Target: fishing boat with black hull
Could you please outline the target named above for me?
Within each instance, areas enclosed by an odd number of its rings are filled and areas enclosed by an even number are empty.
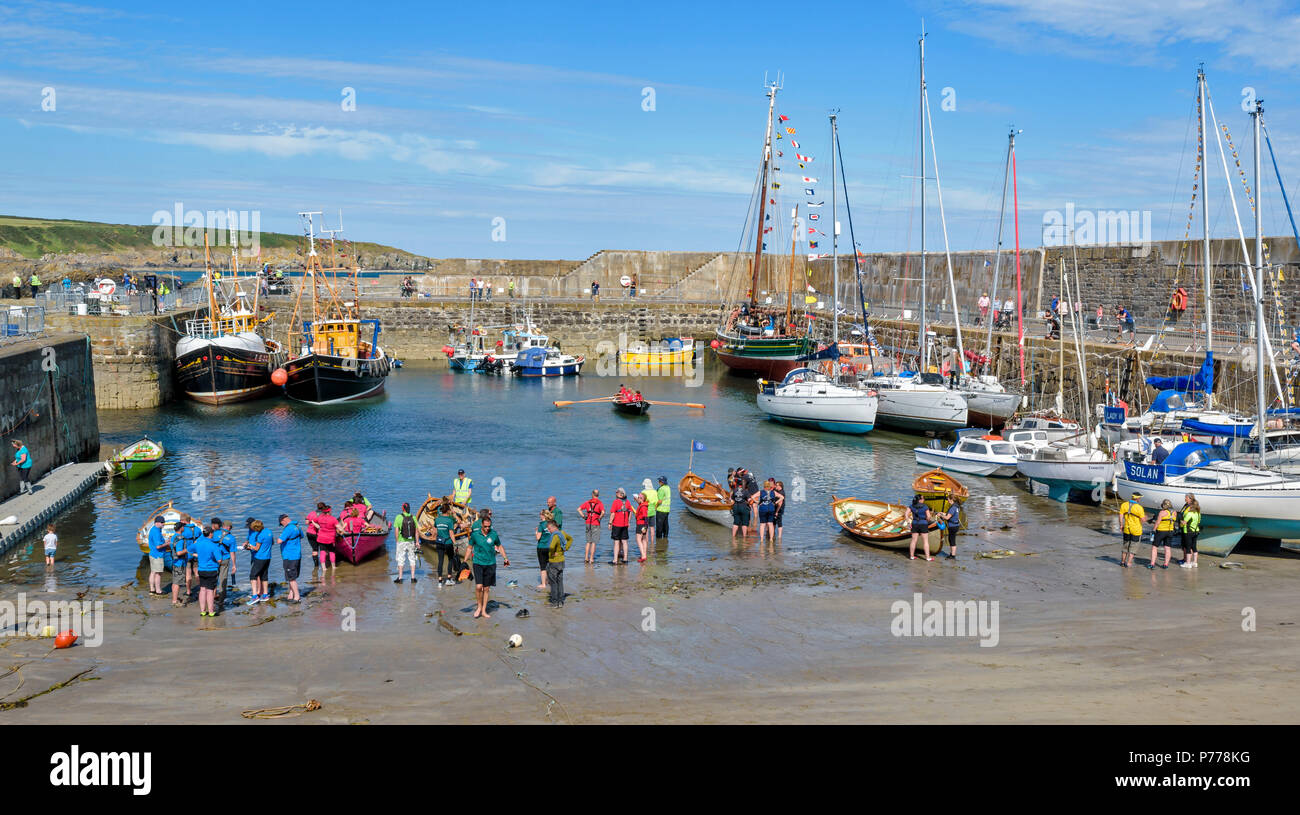
[[[337,264],[327,270],[322,267],[316,248],[312,218],[318,212],[300,213],[306,224],[309,250],[303,284],[299,291],[292,324],[302,324],[296,339],[297,351],[274,376],[283,383],[285,395],[296,401],[318,405],[339,403],[380,395],[393,362],[378,342],[380,327],[378,319],[362,319],[357,282],[358,267],[346,270],[351,299],[345,301],[336,284]],[[311,289],[310,320],[305,316],[302,302],[303,292],[309,285]],[[330,240],[332,258],[337,258],[332,234]]]
[[[245,291],[238,275],[238,248],[232,245],[230,278],[225,279],[211,265],[205,232],[205,284],[208,296],[208,317],[185,321],[185,333],[177,340],[175,370],[180,390],[190,399],[209,405],[223,405],[265,397],[273,391],[272,372],[284,363],[285,353],[280,343],[263,336],[259,329],[268,318],[258,318],[258,285],[253,281],[251,299]]]

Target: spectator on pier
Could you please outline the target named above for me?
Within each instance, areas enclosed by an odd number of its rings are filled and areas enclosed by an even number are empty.
[[[591,288],[591,298],[593,302],[599,302],[599,293],[600,285],[598,281],[593,281]]]
[[[1098,329],[1102,328],[1104,319],[1104,305],[1098,305],[1096,312],[1096,324]]]
[[[983,292],[977,302],[979,312],[979,316],[976,321],[976,325],[982,325],[987,320],[990,308],[991,302],[990,298],[987,292]]]
[[[637,279],[635,275],[631,276],[630,293],[631,298],[635,298],[637,294]]]
[[[513,278],[508,281],[507,289],[509,298],[513,299],[515,296],[515,281]]]
[[[28,449],[21,440],[16,439],[10,442],[15,451],[15,458],[11,464],[18,468],[20,483],[20,494],[32,492],[31,476],[32,458]]]
[[[6,288],[4,294],[7,299],[17,299],[21,297],[22,279],[18,273],[14,273],[11,282]]]
[[[1002,309],[1002,315],[1001,326],[1005,327],[1010,326],[1015,307],[1014,303],[1009,297],[1004,303]]]
[[[1130,336],[1130,343],[1136,344],[1135,321],[1131,312],[1122,306],[1116,308],[1116,315],[1118,331],[1117,338],[1117,342],[1122,341],[1123,335],[1127,332]]]

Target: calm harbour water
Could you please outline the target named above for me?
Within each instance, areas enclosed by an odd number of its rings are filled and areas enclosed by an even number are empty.
[[[554,408],[553,400],[593,398],[614,392],[620,380],[596,376],[541,381],[451,373],[432,363],[411,363],[391,376],[384,396],[357,404],[318,408],[275,399],[219,408],[184,401],[151,410],[100,412],[102,444],[108,450],[147,435],[165,444],[169,454],[156,472],[136,482],[117,480],[100,485],[56,521],[60,540],[57,580],[64,584],[121,584],[144,575],[134,535],[148,515],[166,501],[206,519],[216,514],[241,526],[248,515],[272,524],[281,511],[300,519],[321,499],[338,508],[358,489],[391,518],[407,500],[415,510],[428,494],[448,494],[457,469],[463,467],[475,482],[475,505],[490,504],[507,551],[522,564],[531,560],[537,516],[548,495],[556,495],[572,533],[580,528],[576,508],[597,487],[607,506],[617,486],[639,492],[642,480],[665,475],[674,491],[670,543],[656,558],[744,558],[760,554],[756,543],[733,548],[728,530],[689,515],[676,497],[676,484],[686,469],[693,438],[706,446],[695,458],[695,472],[722,480],[730,466],[745,465],[761,479],[770,475],[784,480],[791,498],[785,517],[784,552],[848,547],[869,558],[898,556],[850,542],[833,522],[828,506],[832,493],[906,502],[911,479],[921,471],[911,452],[924,438],[879,431],[861,437],[792,429],[765,420],[755,403],[755,382],[727,374],[710,359],[699,387],[689,387],[679,378],[626,378],[652,399],[706,403],[706,411],[656,405],[644,419],[617,414],[605,403]],[[969,524],[989,527],[1058,520],[1097,527],[1100,510],[1029,495],[1020,480],[970,478]],[[0,580],[37,583],[45,579],[39,540],[34,537],[4,554]],[[382,557],[362,566],[379,579],[387,567]],[[802,479],[803,502],[793,491]],[[272,574],[280,575],[278,549]],[[597,554],[609,557],[607,541]]]

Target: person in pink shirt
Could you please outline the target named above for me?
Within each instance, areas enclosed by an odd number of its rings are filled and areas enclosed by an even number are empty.
[[[336,569],[336,552],[334,547],[337,540],[340,520],[331,514],[331,507],[325,503],[323,510],[317,512],[313,521],[317,527],[317,540],[320,568],[323,574],[326,567],[326,560],[327,556],[332,567]]]
[[[366,522],[362,516],[365,506],[351,503],[345,512],[340,524],[340,530],[345,540],[355,547],[357,540],[357,536],[366,528]]]

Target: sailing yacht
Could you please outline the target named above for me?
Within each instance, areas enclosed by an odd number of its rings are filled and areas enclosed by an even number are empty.
[[[968,404],[961,394],[950,390],[945,386],[941,375],[930,373],[919,374],[867,375],[860,380],[863,385],[877,392],[879,401],[876,421],[880,426],[903,431],[927,433],[943,433],[966,427],[968,423]]]
[[[214,273],[208,255],[207,236],[205,232],[205,284],[208,296],[208,318],[186,320],[185,334],[177,340],[175,370],[180,388],[187,397],[204,404],[219,405],[251,400],[268,395],[272,391],[271,372],[283,362],[284,352],[279,343],[262,336],[257,311],[258,286],[254,283],[251,303],[238,276],[238,248],[232,246],[231,278],[223,281]]]
[[[1198,550],[1226,557],[1244,536],[1289,539],[1300,537],[1300,479],[1262,468],[1231,461],[1225,448],[1200,442],[1186,442],[1176,445],[1162,464],[1124,461],[1124,474],[1115,478],[1116,489],[1123,495],[1140,491],[1139,504],[1152,509],[1167,499],[1179,506],[1185,494],[1194,494],[1201,507],[1202,524]],[[1254,128],[1255,245],[1251,294],[1255,309],[1256,371],[1256,411],[1257,437],[1267,443],[1266,369],[1267,324],[1261,295],[1264,283],[1260,140],[1262,105],[1258,100],[1251,114]],[[1203,72],[1197,72],[1202,134],[1207,132],[1204,120],[1208,96]]]
[[[392,360],[378,343],[380,325],[378,319],[362,319],[356,278],[359,268],[352,268],[346,276],[351,283],[351,300],[345,300],[335,283],[336,264],[329,270],[323,269],[316,248],[312,217],[319,212],[300,212],[307,226],[309,246],[304,283],[300,288],[291,324],[301,324],[295,340],[300,343],[285,364],[285,394],[292,400],[318,405],[334,404],[380,395],[392,367]],[[302,293],[309,281],[311,286],[310,320],[302,310]],[[334,243],[331,232],[331,256]]]
[[[811,323],[803,313],[793,313],[792,303],[787,304],[785,320],[778,326],[774,311],[759,304],[759,279],[762,271],[770,202],[775,209],[777,182],[773,182],[773,139],[776,96],[781,87],[778,80],[765,85],[769,106],[763,151],[759,174],[755,246],[750,272],[750,286],[747,298],[737,306],[725,310],[714,347],[717,357],[732,371],[758,375],[766,379],[779,380],[791,371],[816,359],[833,358],[834,354],[818,354],[817,344],[811,334]]]

